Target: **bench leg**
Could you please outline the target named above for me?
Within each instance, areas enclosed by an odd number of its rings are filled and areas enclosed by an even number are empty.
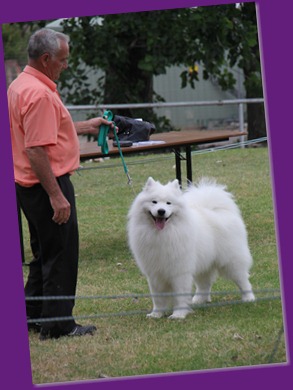
[[[180,153],[180,148],[176,148],[173,150],[175,154],[176,172],[176,177],[178,181],[180,186],[181,186],[182,182],[181,171],[181,161],[182,157]]]
[[[186,162],[187,178],[188,184],[189,186],[192,182],[192,166],[191,151],[191,147],[192,146],[188,145],[186,147]]]

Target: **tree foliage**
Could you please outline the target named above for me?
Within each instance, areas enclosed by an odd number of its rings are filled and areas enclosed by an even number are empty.
[[[29,38],[32,32],[38,28],[46,26],[46,21],[40,21],[38,22],[15,23],[5,24],[2,25],[2,36],[4,48],[4,60],[17,60],[21,66],[25,65],[27,61],[27,46]]]
[[[29,33],[28,28],[21,28],[20,26],[12,24],[3,24],[2,27],[2,36],[4,44],[5,49],[4,54],[4,60],[17,60],[21,64],[26,62],[27,58],[27,52],[23,49],[27,47],[27,42],[29,37]]]
[[[181,80],[182,89],[188,85],[195,89],[199,76],[195,64],[199,64],[202,70],[204,79],[213,78],[223,90],[232,89],[236,82],[231,69],[236,66],[242,70],[244,75],[244,84],[247,98],[263,96],[255,3],[245,3],[193,8],[187,8],[135,13],[131,13],[64,19],[63,30],[71,37],[71,52],[69,69],[62,74],[61,86],[66,89],[66,98],[68,103],[77,104],[120,103],[134,103],[164,101],[153,88],[153,76],[164,74],[169,67],[176,65],[182,67]],[[250,103],[247,108],[249,137],[254,138],[265,135],[264,108]],[[156,122],[158,128],[170,128],[170,124],[162,118],[157,118],[152,110],[144,111],[123,110],[118,114],[143,117]],[[90,71],[98,75],[96,85],[92,85],[88,77]],[[4,41],[15,41],[4,29]],[[44,26],[44,21],[40,21],[40,26]],[[22,29],[27,25],[23,24]]]
[[[91,17],[68,19],[64,21],[64,31],[71,36],[71,73],[62,83],[73,92],[70,96],[72,102],[87,103],[99,102],[108,103],[123,103],[150,102],[163,100],[153,89],[153,76],[166,73],[168,66],[177,65],[184,67],[181,74],[182,88],[189,84],[195,89],[199,74],[195,71],[191,72],[187,69],[195,63],[202,65],[204,80],[212,76],[224,90],[232,88],[236,81],[231,71],[232,67],[237,66],[243,70],[247,97],[262,97],[262,87],[255,3],[242,3],[237,6],[233,4],[208,7],[189,8],[137,13],[106,15],[100,19]],[[85,64],[95,70],[102,69],[105,74],[98,79],[97,88],[91,89],[87,79],[87,69],[82,65]],[[252,121],[250,131],[252,135],[257,130],[261,133],[265,130],[262,113],[257,118],[254,112],[254,120],[260,128],[256,129]],[[139,115],[128,110],[119,113],[127,115]],[[148,117],[152,114],[148,111]]]

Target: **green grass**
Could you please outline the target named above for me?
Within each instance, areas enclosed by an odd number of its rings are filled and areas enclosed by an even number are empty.
[[[165,318],[158,320],[146,319],[145,314],[152,306],[150,297],[110,299],[77,299],[74,314],[78,316],[95,316],[78,322],[95,324],[98,330],[96,335],[82,338],[64,338],[40,342],[36,334],[30,334],[30,346],[33,383],[50,383],[109,377],[119,377],[223,368],[262,365],[286,362],[284,333],[279,340],[279,333],[283,325],[281,299],[260,300],[254,303],[232,304],[241,297],[232,283],[218,279],[212,291],[222,292],[229,291],[224,295],[215,295],[212,301],[218,304],[197,309],[183,321],[172,321]],[[86,167],[105,167],[114,163],[115,167],[83,171],[72,178],[75,186],[80,230],[80,261],[77,296],[102,296],[149,293],[146,281],[137,268],[127,246],[126,227],[126,215],[134,196],[132,189],[127,184],[127,180],[119,159],[112,159],[103,163],[82,164]],[[193,167],[194,179],[204,176],[211,176],[216,178],[233,192],[242,212],[248,230],[250,247],[254,258],[254,264],[251,275],[251,282],[255,290],[278,289],[280,285],[268,150],[264,148],[250,148],[214,152],[193,156]],[[149,175],[165,183],[175,177],[174,160],[171,155],[153,155],[125,158],[133,181],[134,192],[138,194]],[[26,259],[31,257],[26,239],[25,243]],[[24,266],[24,279],[28,270]],[[264,294],[256,293],[260,299]]]

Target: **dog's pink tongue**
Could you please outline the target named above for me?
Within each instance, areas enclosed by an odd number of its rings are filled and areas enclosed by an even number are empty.
[[[163,218],[156,218],[155,223],[155,225],[158,230],[162,230],[165,226],[165,221],[167,221]]]

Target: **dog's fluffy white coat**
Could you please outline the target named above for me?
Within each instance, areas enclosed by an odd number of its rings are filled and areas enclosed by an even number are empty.
[[[191,303],[196,304],[212,301],[210,294],[212,285],[219,274],[235,282],[242,294],[243,301],[251,301],[255,299],[249,279],[249,270],[252,264],[252,259],[248,244],[246,228],[239,209],[230,193],[222,186],[208,179],[202,179],[197,186],[191,186],[185,191],[181,190],[177,180],[163,185],[149,177],[143,190],[135,199],[129,211],[128,218],[128,233],[129,245],[138,266],[147,279],[153,302],[153,310],[148,316],[157,318],[162,316],[169,308],[171,303],[174,312],[169,318],[185,318],[190,311]],[[196,287],[196,293],[192,299],[192,294],[194,282]]]

